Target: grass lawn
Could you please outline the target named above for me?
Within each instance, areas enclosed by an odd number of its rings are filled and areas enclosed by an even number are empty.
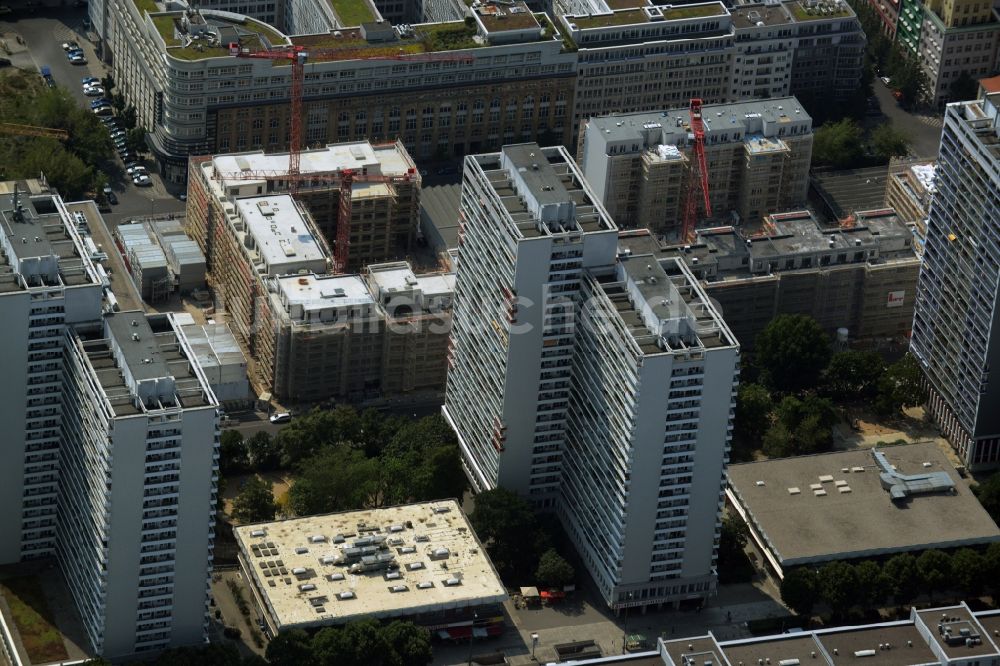
[[[610,14],[606,14],[582,16],[577,16],[569,19],[581,29],[595,28],[643,23],[648,23],[649,19],[641,9],[627,9],[616,11]]]
[[[160,11],[153,0],[134,0],[135,4],[140,11],[140,13],[154,13]]]
[[[667,20],[708,17],[717,15],[721,15],[725,12],[721,7],[715,4],[708,5],[678,6],[663,10],[664,19]]]
[[[68,654],[64,646],[60,632],[55,628],[54,623],[37,578],[32,576],[3,580],[0,584],[0,591],[6,599],[25,650],[33,663],[44,663],[68,659]]]
[[[425,40],[428,51],[434,52],[476,48],[481,45],[474,40],[477,30],[473,27],[466,25],[463,21],[434,24],[428,24],[417,28],[419,35]]]
[[[174,17],[168,16],[157,16],[152,18],[153,22],[162,38],[163,38],[167,46],[175,45],[178,43],[174,33]]]
[[[349,27],[358,26],[365,22],[370,22],[375,20],[375,15],[367,0],[330,0],[332,6],[337,15],[345,26]]]

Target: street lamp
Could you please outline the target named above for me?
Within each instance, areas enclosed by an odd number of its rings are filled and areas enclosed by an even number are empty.
[[[478,613],[476,612],[473,617],[473,621],[471,629],[469,645],[468,662],[468,666],[472,666],[473,650],[473,646],[475,635],[475,626],[478,619]]]
[[[628,621],[629,605],[625,605],[625,615],[623,627],[623,633],[622,654],[625,654],[626,650],[627,632]],[[633,593],[629,592],[627,596],[628,603],[630,603],[633,598]]]

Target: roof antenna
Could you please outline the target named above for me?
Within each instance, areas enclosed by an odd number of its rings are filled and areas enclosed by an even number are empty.
[[[23,222],[23,210],[19,203],[19,189],[16,181],[15,181],[12,201],[13,211],[13,218],[15,222]]]

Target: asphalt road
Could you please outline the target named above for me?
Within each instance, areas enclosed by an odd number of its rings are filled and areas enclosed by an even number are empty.
[[[0,32],[9,36],[13,33],[22,36],[28,49],[13,53],[10,57],[14,66],[37,71],[43,66],[49,66],[57,84],[67,89],[83,108],[89,109],[90,99],[82,93],[81,79],[87,76],[104,77],[107,72],[96,56],[93,46],[88,40],[82,25],[87,10],[66,7],[57,9],[41,9],[29,16],[8,15],[0,24]],[[114,157],[114,167],[104,169],[120,202],[105,217],[111,227],[134,217],[183,212],[185,204],[166,190],[151,161],[146,160],[154,182],[152,187],[138,188],[126,178],[121,161]],[[83,48],[88,60],[87,65],[74,65],[69,63],[61,46],[64,41],[75,41]],[[12,45],[15,40],[7,39]]]
[[[918,157],[932,159],[937,157],[939,148],[943,114],[924,114],[907,112],[900,106],[893,97],[890,89],[878,79],[872,84],[882,112],[895,127],[906,135],[911,144],[911,152]]]

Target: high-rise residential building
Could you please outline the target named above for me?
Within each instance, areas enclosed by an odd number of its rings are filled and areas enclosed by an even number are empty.
[[[148,651],[203,642],[207,636],[208,584],[212,557],[218,446],[218,404],[191,349],[166,315],[147,317],[139,311],[109,313],[120,303],[135,303],[133,293],[118,299],[105,289],[110,277],[94,260],[95,253],[83,235],[102,224],[93,205],[67,204],[46,188],[3,183],[0,198],[0,216],[3,269],[0,273],[0,310],[5,318],[3,370],[7,379],[2,411],[10,432],[1,445],[5,464],[0,493],[8,506],[1,523],[0,564],[54,555],[77,607],[92,650],[108,657],[124,657]]]
[[[7,508],[0,517],[0,564],[54,554],[57,537],[62,432],[60,428],[67,328],[75,324],[100,320],[102,309],[102,284],[74,220],[60,198],[43,188],[27,189],[22,183],[3,183],[0,204],[2,267],[0,271],[0,311],[6,323],[2,328],[4,391],[0,413],[7,429],[0,448],[4,460],[0,496]]]
[[[566,150],[523,144],[504,147],[500,153],[467,156],[449,374],[444,414],[457,433],[468,476],[477,490],[506,486],[557,512],[574,540],[605,601],[613,608],[675,604],[681,599],[711,594],[715,584],[716,548],[740,347],[690,271],[678,259],[660,263],[653,255],[618,253],[618,230]]]
[[[219,453],[218,403],[191,349],[170,315],[148,315],[137,311],[109,314],[95,325],[75,327],[67,340],[62,418],[64,436],[57,550],[60,564],[94,651],[107,656],[123,656],[206,642],[208,635],[208,602],[213,548]]]
[[[947,105],[939,157],[935,174],[936,192],[931,204],[922,267],[918,283],[911,348],[922,366],[930,393],[928,410],[967,466],[974,469],[1000,464],[1000,384],[1000,256],[1000,148],[1000,93],[983,92],[977,100]]]
[[[813,138],[811,118],[793,96],[781,98],[704,106],[702,111],[710,198],[715,217],[727,224],[735,217],[742,223],[754,224],[771,212],[787,210],[806,204],[809,183],[808,176]],[[586,123],[579,148],[579,163],[589,183],[615,221],[623,226],[648,228],[656,233],[677,236],[690,183],[692,143],[689,109],[681,108],[668,111],[594,117]]]

